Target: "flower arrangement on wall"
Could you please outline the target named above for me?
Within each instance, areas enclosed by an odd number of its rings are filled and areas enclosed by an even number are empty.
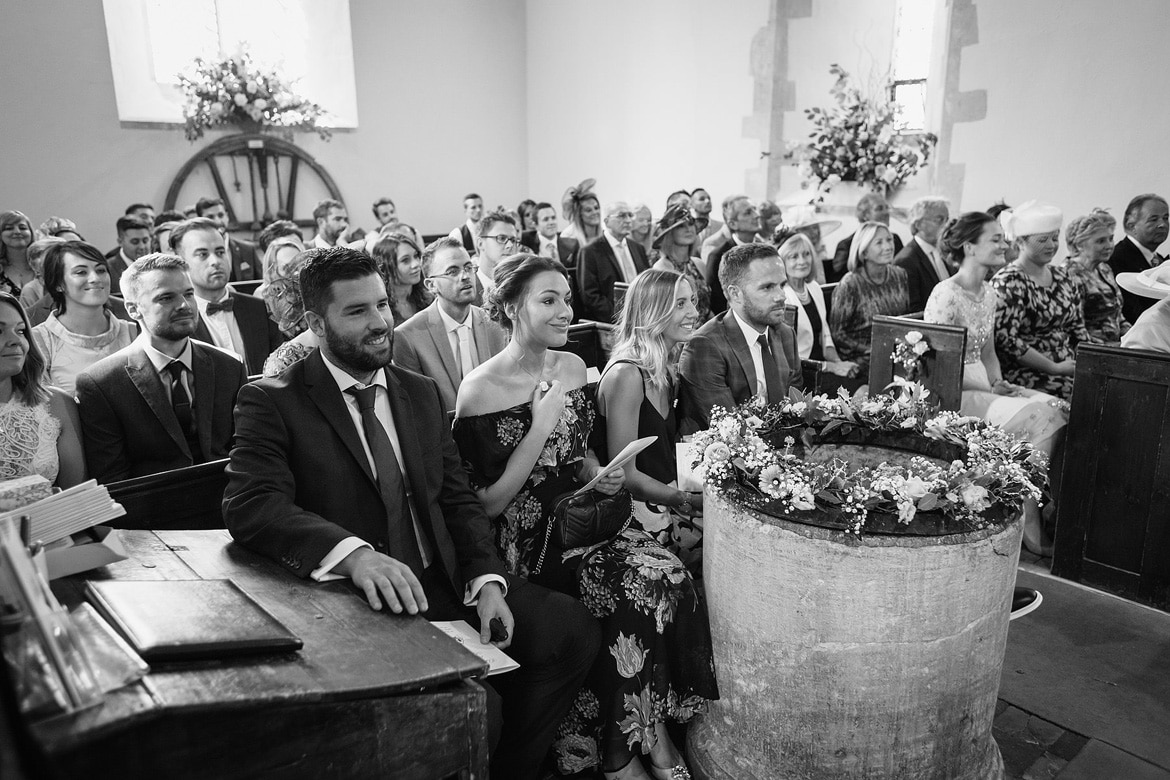
[[[258,65],[246,49],[238,55],[213,61],[196,58],[189,71],[178,76],[184,99],[183,111],[186,138],[192,142],[202,137],[207,129],[225,125],[237,125],[246,130],[273,128],[289,136],[295,131],[316,131],[321,138],[328,140],[331,133],[321,122],[326,115],[324,109],[295,92],[290,84],[275,70]]]
[[[836,80],[830,91],[837,105],[827,108],[815,107],[804,110],[813,127],[808,142],[791,144],[785,158],[796,162],[806,186],[816,189],[822,197],[840,182],[853,182],[886,196],[926,165],[938,139],[930,132],[903,137],[898,130],[898,107],[883,89],[881,97],[868,97],[854,83],[850,75],[836,63],[829,70]]]

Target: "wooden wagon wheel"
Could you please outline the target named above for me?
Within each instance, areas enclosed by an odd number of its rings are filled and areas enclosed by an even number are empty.
[[[285,214],[301,228],[315,228],[316,224],[311,215],[297,219],[296,200],[302,165],[315,174],[332,199],[341,200],[341,194],[332,177],[314,158],[291,142],[259,133],[233,134],[216,140],[190,158],[182,167],[172,182],[165,199],[164,209],[174,209],[185,184],[203,166],[207,167],[218,197],[223,200],[229,221],[229,230],[257,232],[265,225]],[[251,204],[250,218],[238,218],[232,195],[225,186],[222,166],[230,168],[234,176],[233,182],[237,196],[243,196],[245,187]],[[241,161],[247,165],[247,181],[241,181],[238,165]]]

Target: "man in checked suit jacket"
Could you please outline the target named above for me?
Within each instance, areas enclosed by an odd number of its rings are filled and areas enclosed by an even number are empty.
[[[293,574],[318,580],[349,578],[374,609],[423,614],[430,620],[466,619],[489,642],[489,621],[500,618],[508,638],[495,642],[520,662],[520,669],[482,683],[488,691],[488,727],[493,750],[491,777],[534,780],[561,718],[566,714],[600,646],[600,629],[579,601],[507,574],[497,553],[489,520],[476,493],[470,488],[435,382],[391,364],[393,330],[387,291],[371,258],[345,246],[317,253],[302,266],[299,278],[309,325],[322,346],[278,376],[244,386],[236,409],[237,441],[231,455],[223,509],[227,525],[235,540],[281,563]]]
[[[1123,219],[1126,237],[1117,243],[1108,262],[1115,275],[1125,272],[1141,272],[1158,265],[1166,259],[1156,253],[1157,248],[1166,240],[1170,231],[1170,212],[1165,199],[1155,194],[1149,193],[1134,197],[1127,206]],[[1140,314],[1153,305],[1154,300],[1122,290],[1123,306],[1123,315],[1128,322],[1135,323]]]
[[[460,240],[446,236],[425,247],[422,256],[422,272],[425,285],[435,296],[434,302],[395,329],[394,346],[394,364],[431,378],[437,382],[444,409],[448,411],[454,410],[459,386],[465,373],[461,350],[457,358],[460,341],[458,326],[465,325],[470,328],[467,338],[471,368],[477,366],[502,350],[508,341],[504,331],[488,319],[486,313],[472,303],[476,294],[473,265]]]
[[[266,304],[260,299],[230,290],[227,286],[229,271],[223,236],[211,220],[195,218],[178,224],[171,230],[170,241],[172,250],[188,264],[189,273],[194,286],[199,317],[194,335],[196,339],[234,353],[243,360],[249,376],[262,373],[264,363],[269,354],[285,340],[277,325],[269,318]]]
[[[233,432],[232,412],[238,390],[248,381],[241,361],[218,348],[192,340],[196,315],[194,294],[185,263],[179,257],[152,253],[134,262],[121,277],[128,311],[143,330],[137,341],[93,365],[78,376],[76,385],[89,476],[103,483],[175,469],[228,456]],[[175,381],[189,401],[183,421],[176,397]],[[167,364],[177,361],[182,364],[181,378],[176,381]]]
[[[680,358],[681,391],[680,404],[681,418],[680,433],[685,434],[708,428],[712,407],[719,406],[730,409],[756,395],[762,395],[772,403],[786,396],[789,387],[802,387],[802,377],[794,331],[784,322],[786,274],[783,263],[772,245],[751,243],[731,249],[724,256],[719,273],[728,296],[729,310],[702,325],[685,347]],[[775,384],[768,380],[767,357],[757,339],[765,333],[777,371]]]
[[[600,236],[581,249],[578,264],[578,286],[582,303],[582,318],[610,324],[614,320],[613,290],[614,284],[619,281],[631,283],[636,275],[648,269],[649,264],[645,249],[632,240],[627,240],[633,226],[634,212],[626,202],[614,202],[606,207],[604,220],[605,228]],[[616,254],[620,247],[624,247],[632,262],[633,269],[624,269]]]

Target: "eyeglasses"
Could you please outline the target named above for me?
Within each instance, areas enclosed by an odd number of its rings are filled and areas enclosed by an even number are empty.
[[[494,235],[492,236],[484,236],[484,238],[492,240],[502,247],[506,247],[510,245],[519,245],[519,238],[513,236],[503,235]]]
[[[619,211],[621,212],[616,212],[610,215],[611,217],[623,220],[632,220],[635,215],[633,212],[627,211]]]
[[[427,277],[431,279],[444,278],[454,281],[459,279],[465,275],[470,277],[475,275],[478,270],[478,264],[468,263],[459,268],[449,268],[446,272],[439,274],[431,275]]]

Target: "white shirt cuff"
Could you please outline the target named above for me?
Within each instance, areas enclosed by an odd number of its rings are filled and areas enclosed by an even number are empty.
[[[507,584],[504,578],[498,575],[492,574],[488,574],[477,577],[467,584],[464,601],[464,606],[476,606],[479,592],[484,585],[491,582],[495,582],[500,584],[503,595],[507,595]]]
[[[342,575],[332,573],[332,569],[356,549],[367,548],[372,549],[371,545],[358,537],[352,536],[344,539],[340,542],[322,559],[317,568],[312,571],[310,575],[311,579],[321,582],[344,579]]]

